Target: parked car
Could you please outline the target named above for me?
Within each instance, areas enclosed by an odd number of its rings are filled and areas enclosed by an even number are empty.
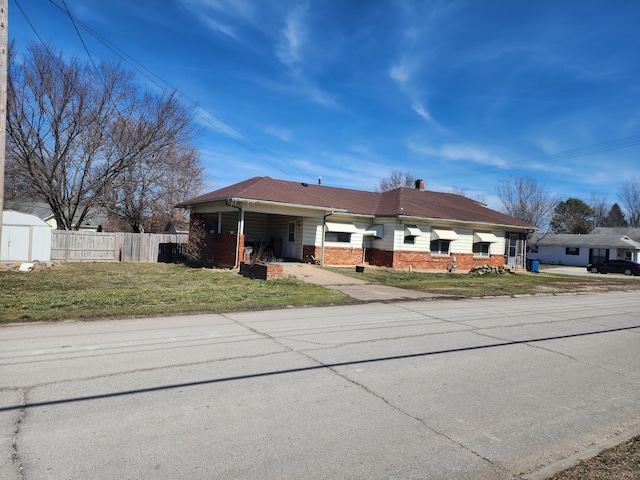
[[[636,276],[640,275],[640,264],[626,260],[610,260],[600,263],[589,264],[587,267],[587,271],[594,273],[600,273],[604,274],[609,273],[623,273],[628,276],[632,275]]]

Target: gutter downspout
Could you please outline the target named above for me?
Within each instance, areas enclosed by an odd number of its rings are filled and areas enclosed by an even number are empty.
[[[236,233],[236,244],[234,262],[234,269],[239,267],[238,260],[239,253],[240,233],[240,229],[244,230],[244,212],[243,208],[232,204],[235,200],[231,198],[226,200],[226,204],[231,207],[238,209],[238,227]]]
[[[325,236],[326,218],[336,212],[332,211],[331,212],[323,216],[322,234],[321,241],[321,254],[320,265],[324,267],[325,246]]]

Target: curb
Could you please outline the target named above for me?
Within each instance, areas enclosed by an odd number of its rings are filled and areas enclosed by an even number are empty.
[[[615,447],[637,436],[640,436],[640,425],[621,434],[617,434],[601,442],[591,446],[567,458],[555,462],[535,472],[519,477],[523,480],[544,480],[560,472],[573,467],[583,461],[594,457],[605,450]]]

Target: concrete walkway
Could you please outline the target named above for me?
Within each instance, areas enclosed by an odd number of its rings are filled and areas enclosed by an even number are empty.
[[[330,289],[344,293],[357,300],[368,302],[371,301],[379,301],[427,299],[438,297],[443,297],[443,295],[416,291],[370,283],[364,280],[351,277],[328,271],[314,265],[298,263],[284,263],[284,276],[293,276],[303,281],[323,286]]]

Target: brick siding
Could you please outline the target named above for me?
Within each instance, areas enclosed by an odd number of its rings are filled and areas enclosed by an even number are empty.
[[[452,257],[456,256],[456,268],[462,270],[470,270],[473,265],[490,265],[495,267],[504,266],[504,255],[492,255],[488,257],[476,257],[471,253],[456,253],[449,256],[431,255],[430,251],[393,251],[377,249],[366,249],[366,263],[370,265],[400,269],[408,269],[408,268],[428,270],[446,270],[452,261]],[[361,265],[362,250],[358,249],[330,247],[325,247],[325,265]],[[303,246],[304,261],[309,261],[309,255],[313,254],[319,262],[321,254],[321,247]]]

